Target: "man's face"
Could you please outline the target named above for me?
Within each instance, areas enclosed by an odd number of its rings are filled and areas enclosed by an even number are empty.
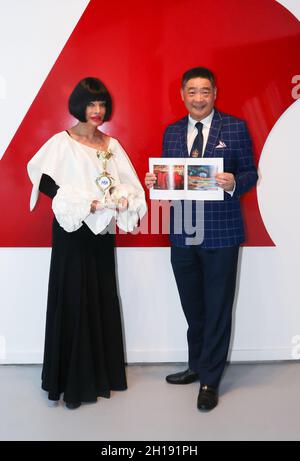
[[[212,86],[211,82],[207,79],[199,77],[193,78],[187,81],[184,86],[181,90],[181,95],[185,105],[192,118],[198,121],[200,121],[209,115],[213,109],[216,96],[216,88]]]

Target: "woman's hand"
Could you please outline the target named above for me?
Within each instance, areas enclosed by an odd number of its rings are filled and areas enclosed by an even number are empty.
[[[97,200],[93,200],[93,203],[92,201],[90,210],[93,215],[96,211],[102,210],[104,209],[104,205],[99,201]]]
[[[152,188],[154,184],[155,184],[157,179],[155,174],[148,172],[147,172],[145,176],[145,184],[148,189]]]
[[[121,197],[118,202],[118,203],[117,207],[118,211],[125,211],[128,207],[128,201],[125,197]]]

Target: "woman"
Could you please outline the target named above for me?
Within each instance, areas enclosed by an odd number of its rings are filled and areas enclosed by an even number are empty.
[[[33,185],[30,207],[34,208],[40,191],[52,198],[52,206],[55,216],[53,223],[53,244],[50,270],[42,383],[42,388],[47,391],[49,400],[59,401],[61,393],[68,409],[78,408],[82,402],[95,402],[98,396],[109,398],[111,390],[123,390],[127,387],[126,383],[120,310],[116,286],[114,252],[114,237],[109,226],[114,217],[118,226],[125,231],[132,231],[146,211],[144,192],[129,158],[116,139],[109,137],[98,128],[111,117],[112,99],[104,84],[96,78],[85,78],[78,83],[69,98],[69,111],[78,120],[77,124],[68,130],[56,134],[46,142],[28,164],[28,172]]]

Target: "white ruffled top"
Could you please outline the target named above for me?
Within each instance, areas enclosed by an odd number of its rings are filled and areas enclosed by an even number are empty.
[[[112,156],[107,162],[106,170],[114,180],[113,184],[115,188],[114,194],[117,199],[123,195],[127,198],[129,205],[127,210],[119,211],[112,207],[105,208],[90,214],[90,207],[93,200],[103,200],[103,194],[96,183],[96,179],[103,171],[102,161],[97,158],[97,150],[81,143],[70,136],[67,132],[63,131],[54,135],[44,144],[29,162],[27,168],[30,179],[33,185],[30,202],[30,210],[34,210],[39,194],[39,186],[42,174],[46,174],[52,178],[59,187],[58,191],[52,202],[52,208],[59,223],[66,231],[71,232],[77,230],[84,221],[94,234],[98,234],[108,226],[112,218],[115,217],[118,227],[127,232],[131,232],[145,214],[147,210],[144,191],[128,156],[116,138],[110,138],[108,149],[112,152]]]

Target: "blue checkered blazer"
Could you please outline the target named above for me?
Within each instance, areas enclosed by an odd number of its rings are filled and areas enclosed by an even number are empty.
[[[203,157],[224,157],[224,171],[235,175],[236,187],[233,196],[224,192],[224,201],[204,201],[204,224],[202,219],[204,234],[203,241],[200,246],[204,248],[217,248],[238,245],[244,241],[245,237],[239,197],[255,185],[258,178],[257,171],[253,162],[252,143],[244,121],[216,110],[215,111]],[[167,127],[163,139],[163,157],[188,157],[187,140],[188,116]],[[176,211],[171,210],[170,239],[173,245],[186,248],[186,237],[190,236],[185,230],[183,223],[184,218],[192,220],[193,225],[201,222],[201,217],[197,221],[195,201],[191,201],[189,211],[179,217],[182,221],[182,233],[174,233],[174,220],[176,220]],[[227,147],[215,149],[221,140]]]

